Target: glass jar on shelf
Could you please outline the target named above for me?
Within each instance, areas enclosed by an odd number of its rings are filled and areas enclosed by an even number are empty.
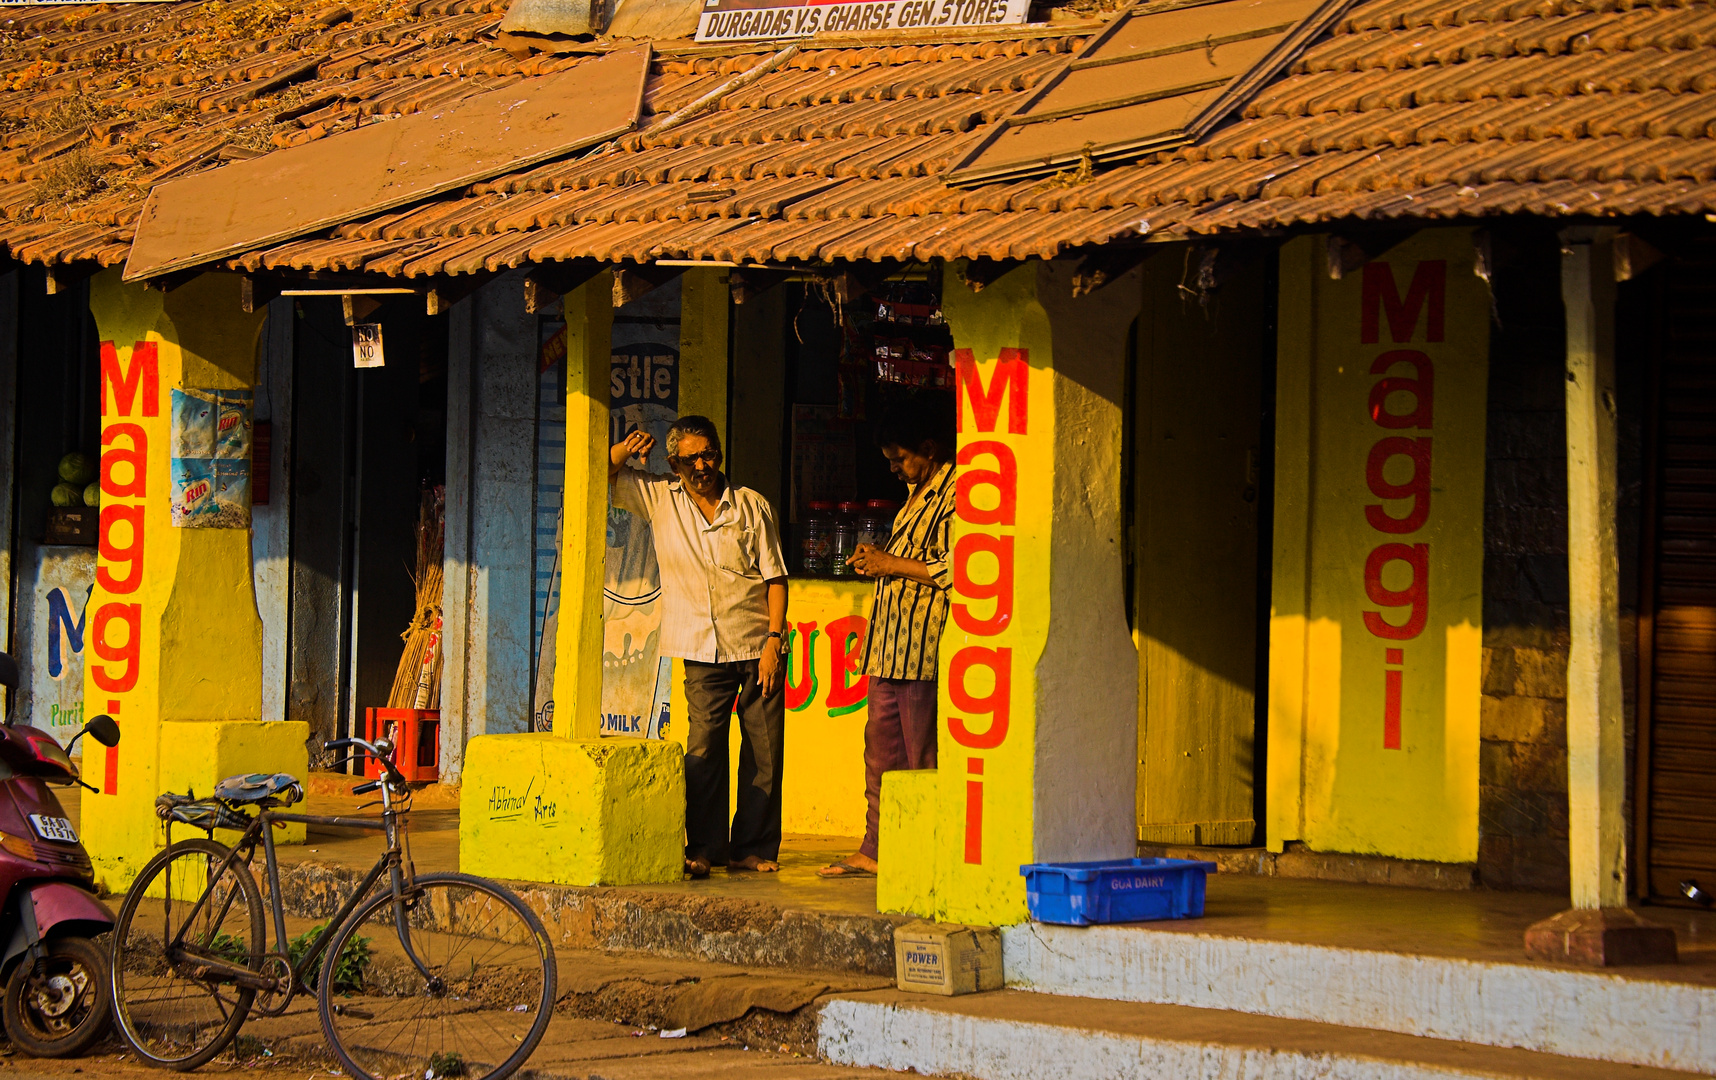
[[[856,576],[855,571],[846,561],[856,550],[858,539],[858,518],[864,505],[856,501],[843,501],[838,504],[838,512],[834,517],[831,563],[830,573],[834,576]]]
[[[831,563],[833,553],[834,503],[829,501],[811,501],[801,544],[801,556],[803,572],[810,575],[826,575],[832,573]]]
[[[870,544],[879,549],[886,550],[891,534],[892,524],[898,508],[896,503],[883,499],[867,500],[858,519],[857,544]]]

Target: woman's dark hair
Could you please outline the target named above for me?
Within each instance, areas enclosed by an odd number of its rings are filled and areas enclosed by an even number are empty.
[[[884,405],[875,428],[875,444],[882,449],[893,444],[917,453],[927,441],[935,445],[938,457],[951,457],[956,449],[954,399],[950,393],[939,390],[920,390],[909,395],[896,398]]]

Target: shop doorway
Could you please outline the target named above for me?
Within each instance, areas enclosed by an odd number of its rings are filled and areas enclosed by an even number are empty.
[[[1623,348],[1629,322],[1649,329],[1654,340],[1647,431],[1646,485],[1641,555],[1637,770],[1635,796],[1635,889],[1640,895],[1662,899],[1679,897],[1681,881],[1696,879],[1706,890],[1716,885],[1716,335],[1710,332],[1708,314],[1716,304],[1716,245],[1707,242],[1686,247],[1652,271],[1640,297],[1623,295],[1620,315]]]
[[[1139,654],[1139,774],[1136,800],[1141,843],[1244,846],[1257,842],[1265,737],[1259,714],[1260,665],[1267,659],[1272,390],[1274,365],[1275,257],[1271,248],[1217,268],[1213,248],[1173,247],[1145,261],[1143,306],[1135,330],[1128,451],[1129,614]],[[1214,289],[1196,287],[1213,276],[1220,282]]]
[[[416,528],[424,488],[445,483],[447,318],[423,315],[420,296],[390,300],[366,318],[383,326],[386,363],[380,368],[354,370],[350,333],[337,296],[296,300],[291,497],[292,550],[287,702],[287,718],[309,722],[313,760],[322,741],[361,729],[365,708],[386,706],[401,656],[401,632],[411,625],[415,609]]]

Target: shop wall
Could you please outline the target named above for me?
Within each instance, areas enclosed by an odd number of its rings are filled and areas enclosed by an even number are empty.
[[[1565,324],[1560,292],[1560,251],[1552,229],[1498,229],[1491,238],[1497,266],[1491,347],[1485,499],[1483,690],[1480,732],[1480,877],[1489,886],[1559,890],[1568,888],[1568,828],[1565,689],[1569,645],[1565,431]],[[1640,349],[1651,339],[1647,318],[1630,318],[1634,286],[1622,286],[1617,365],[1620,398],[1618,451],[1623,673],[1629,752],[1635,727],[1636,679],[1637,542],[1640,507],[1640,423],[1643,365]]]
[[[1265,371],[1273,362],[1273,254],[1263,252],[1202,300],[1178,289],[1187,261],[1183,247],[1150,258],[1144,268],[1144,306],[1137,323],[1132,436],[1132,621],[1139,654],[1139,840],[1162,843],[1244,845],[1254,842],[1256,686],[1259,634],[1258,565]]]

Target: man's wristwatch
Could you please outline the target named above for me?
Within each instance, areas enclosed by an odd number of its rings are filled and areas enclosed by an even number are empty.
[[[766,638],[774,639],[784,647],[784,637],[782,632],[778,631],[769,631]]]

